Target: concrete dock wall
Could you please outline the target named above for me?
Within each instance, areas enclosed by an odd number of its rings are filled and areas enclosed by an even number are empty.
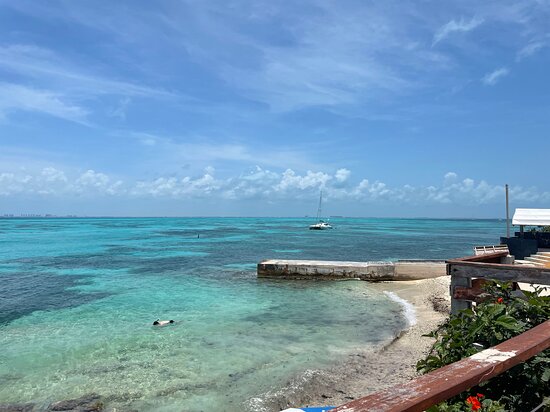
[[[333,261],[287,260],[264,260],[257,265],[257,277],[263,277],[287,279],[350,279],[357,278],[363,280],[376,281],[399,280],[416,280],[437,277],[446,275],[446,266],[444,261],[415,261],[381,262],[357,262]]]

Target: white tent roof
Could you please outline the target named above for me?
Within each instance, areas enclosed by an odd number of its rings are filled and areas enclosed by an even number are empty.
[[[550,209],[528,209],[518,208],[515,212],[512,220],[513,225],[538,226],[545,226],[550,225]]]

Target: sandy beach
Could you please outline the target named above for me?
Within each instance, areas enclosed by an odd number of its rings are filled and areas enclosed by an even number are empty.
[[[376,350],[366,350],[350,355],[346,361],[327,370],[319,371],[308,371],[293,380],[280,390],[264,394],[259,398],[251,399],[247,404],[247,410],[264,412],[279,411],[290,407],[330,405],[337,406],[396,384],[405,382],[417,376],[415,363],[425,356],[433,343],[433,339],[421,336],[433,330],[446,319],[450,310],[449,284],[450,278],[446,276],[425,280],[372,283],[367,286],[382,292],[391,292],[412,304],[415,310],[416,323],[392,342],[384,347]]]

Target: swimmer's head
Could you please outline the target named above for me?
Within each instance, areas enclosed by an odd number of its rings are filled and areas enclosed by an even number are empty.
[[[175,321],[174,320],[170,320],[169,323],[174,323]]]
[[[154,324],[152,325],[159,325],[159,320],[158,319],[152,323]]]

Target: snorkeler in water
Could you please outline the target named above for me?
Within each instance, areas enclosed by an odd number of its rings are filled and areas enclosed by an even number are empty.
[[[158,319],[153,322],[154,327],[155,326],[163,326],[175,323],[175,321],[173,320],[162,320]]]

